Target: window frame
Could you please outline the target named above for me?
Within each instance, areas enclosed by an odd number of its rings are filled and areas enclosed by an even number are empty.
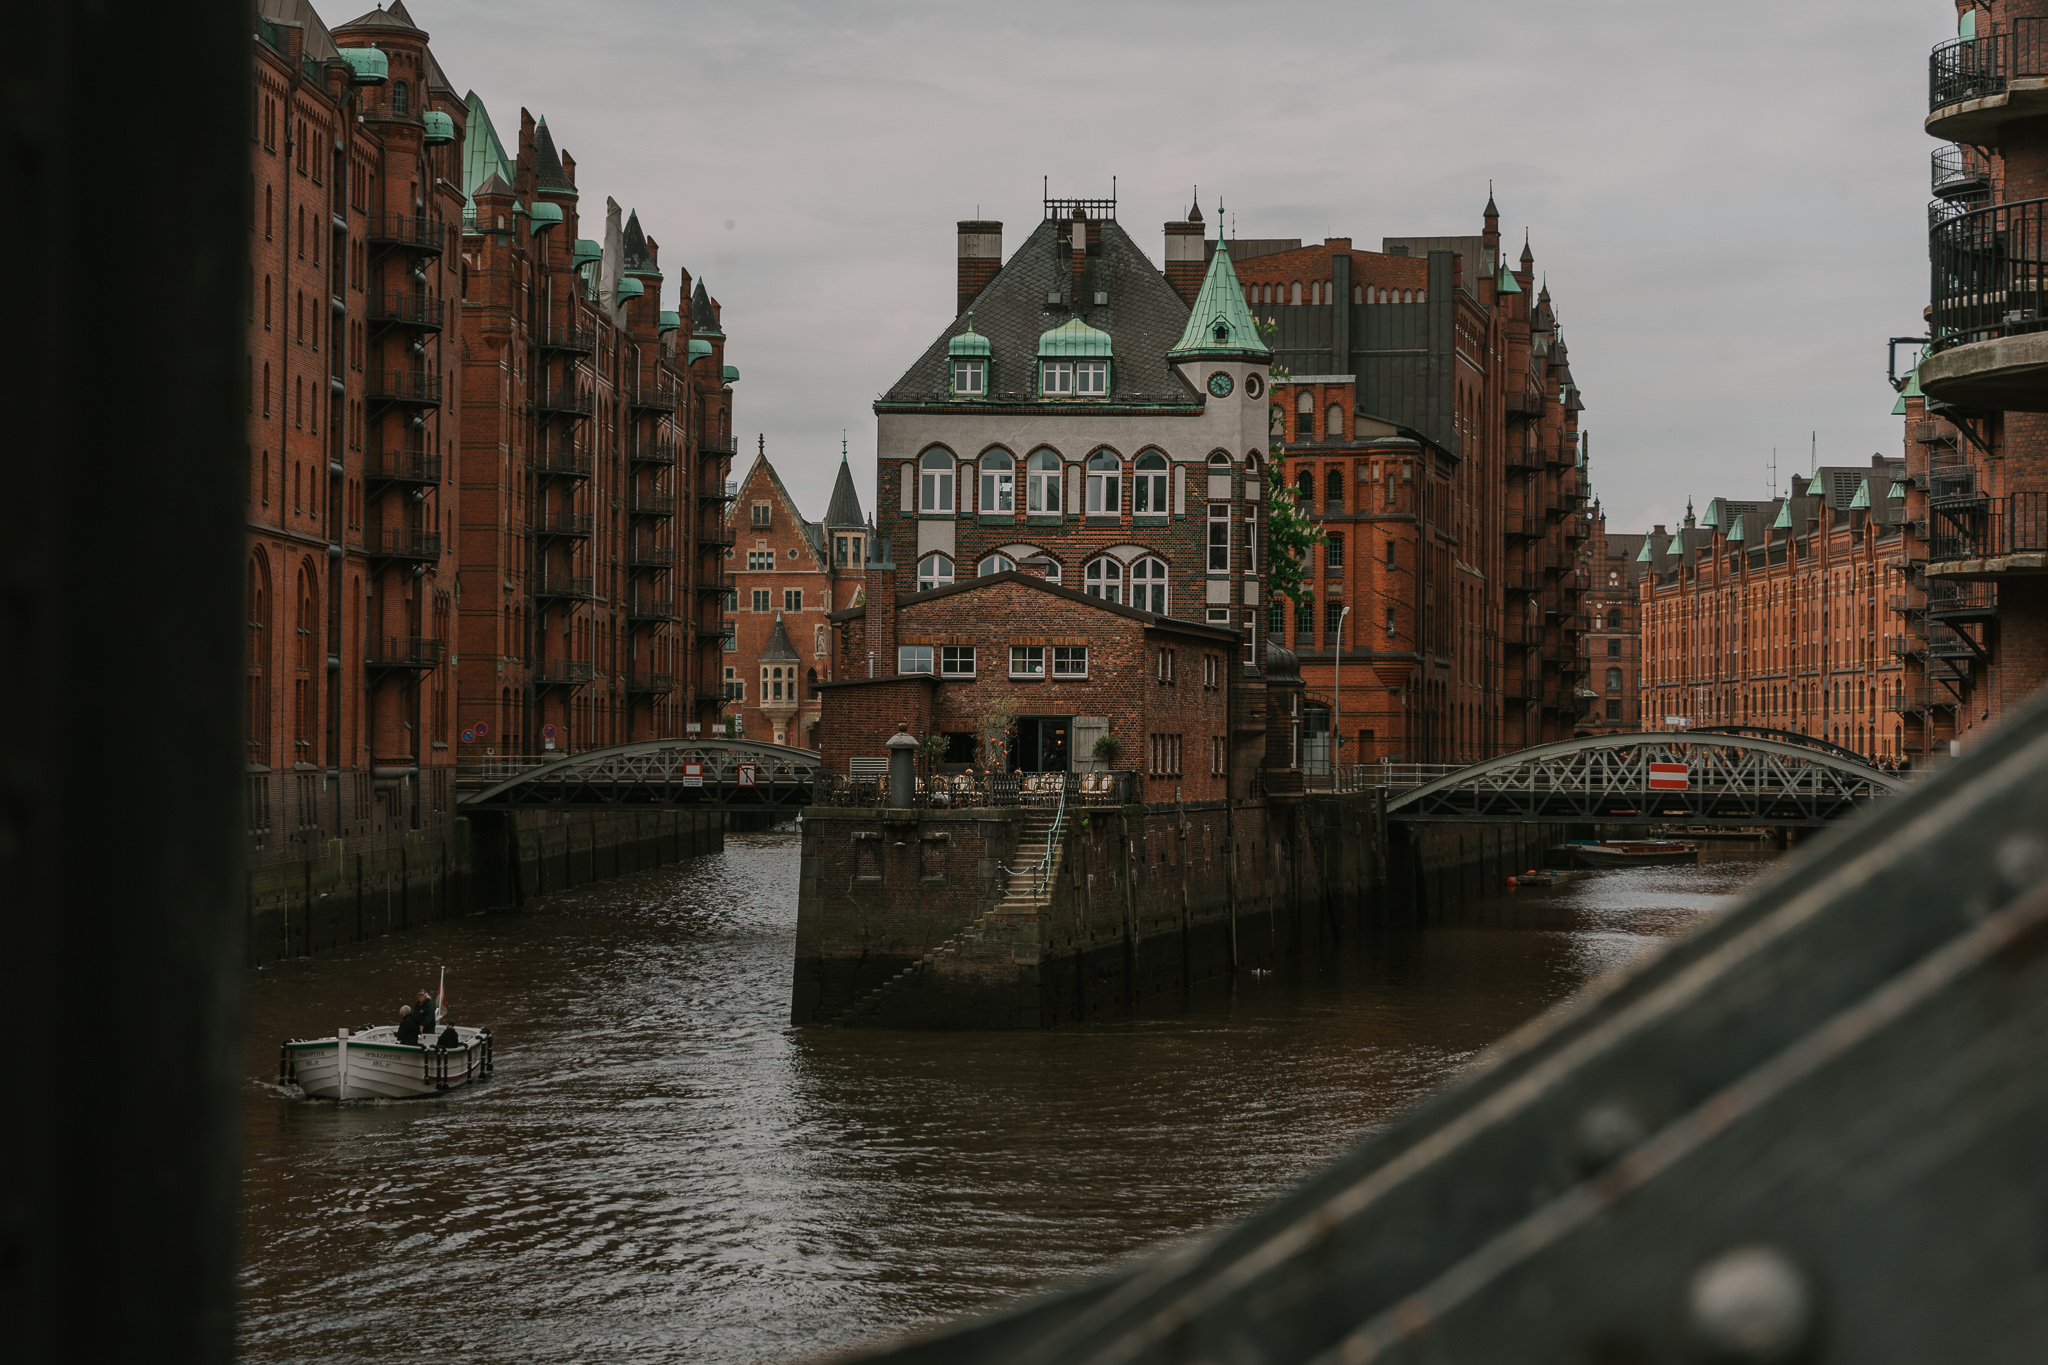
[[[953,557],[935,550],[919,559],[917,567],[917,591],[925,591],[953,585],[956,580],[957,565]],[[942,575],[939,568],[940,563],[944,566]]]
[[[1028,515],[1062,515],[1062,486],[1064,478],[1064,462],[1058,453],[1048,448],[1042,448],[1033,452],[1026,460],[1026,510]]]
[[[1009,646],[1008,675],[1011,679],[1042,681],[1048,676],[1046,670],[1045,646],[1039,645],[1025,645],[1013,644]],[[1036,668],[1019,668],[1020,661],[1029,664],[1035,662]]]
[[[978,466],[980,496],[976,510],[981,514],[1008,515],[1016,512],[1016,459],[1005,450],[992,450],[983,453]]]
[[[933,646],[926,644],[899,644],[897,648],[897,674],[901,676],[922,675],[936,675],[936,659]],[[923,667],[916,666],[921,651]]]
[[[1083,594],[1117,605],[1124,605],[1125,577],[1125,566],[1111,555],[1099,555],[1088,560],[1084,567]]]
[[[1075,397],[1075,364],[1070,360],[1040,360],[1040,397]]]
[[[932,448],[919,457],[917,509],[920,516],[949,516],[955,514],[957,500],[956,495],[957,463],[951,453],[941,448]]]
[[[1170,467],[1166,457],[1156,450],[1142,451],[1133,464],[1131,491],[1131,512],[1134,517],[1166,517],[1171,515],[1169,483]]]
[[[952,394],[957,397],[985,397],[987,393],[987,359],[980,357],[954,357],[951,363]],[[973,384],[963,383],[963,376],[972,376]]]
[[[992,552],[981,559],[976,566],[976,576],[988,576],[996,573],[1014,571],[1016,566],[1014,559],[1008,555],[1000,552]],[[999,561],[1002,567],[989,567]]]
[[[1169,567],[1161,556],[1147,554],[1125,567],[1126,593],[1125,602],[1134,608],[1151,612],[1160,616],[1170,616],[1171,595]],[[1158,601],[1156,606],[1138,601],[1140,591],[1146,592],[1147,597]],[[1141,576],[1140,569],[1148,570]]]
[[[1226,574],[1230,572],[1234,536],[1230,504],[1223,501],[1214,501],[1208,504],[1206,542],[1208,574]]]
[[[1085,645],[1072,646],[1052,646],[1051,672],[1048,676],[1058,679],[1086,679],[1089,675],[1089,647]]]
[[[937,675],[943,678],[974,678],[977,674],[977,658],[976,647],[971,645],[946,645],[939,647]],[[964,667],[958,666],[961,662],[964,653]]]
[[[764,588],[751,589],[750,610],[757,613],[765,613],[772,609],[770,605],[772,590]]]
[[[1104,449],[1093,452],[1085,463],[1084,512],[1090,516],[1121,516],[1122,460],[1112,451]]]

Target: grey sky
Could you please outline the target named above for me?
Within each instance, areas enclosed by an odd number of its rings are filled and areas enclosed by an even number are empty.
[[[1180,214],[1197,182],[1210,220],[1221,196],[1243,237],[1347,235],[1373,249],[1381,236],[1476,232],[1490,177],[1516,251],[1524,225],[1553,290],[1588,408],[1596,489],[1618,531],[1682,517],[1686,496],[1764,496],[1773,445],[1783,474],[1805,471],[1812,430],[1823,462],[1860,461],[1901,448],[1883,375],[1885,337],[1917,333],[1925,300],[1926,54],[1954,30],[1947,0],[1466,0],[1257,5],[1119,0],[1005,6],[498,0],[407,0],[456,86],[476,88],[509,138],[521,104],[548,118],[593,208],[608,194],[637,209],[663,255],[702,276],[723,304],[744,449],[757,431],[809,516],[823,512],[845,427],[864,504],[872,502],[873,402],[952,316],[955,220],[1001,218],[1010,251],[1038,219],[1041,175],[1059,196],[1105,195],[1117,175],[1123,225],[1158,260],[1160,223]]]

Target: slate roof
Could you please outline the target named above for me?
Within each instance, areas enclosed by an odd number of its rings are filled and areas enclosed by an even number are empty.
[[[1045,219],[973,300],[974,328],[988,338],[992,352],[989,401],[1008,404],[1036,403],[1036,359],[1041,335],[1077,317],[1111,335],[1114,347],[1109,404],[1198,406],[1203,399],[1165,359],[1186,326],[1190,309],[1114,219],[1091,220],[1091,230],[1100,230],[1101,249],[1089,262],[1084,293],[1074,310],[1047,307],[1048,293],[1066,294],[1070,286],[1069,266],[1058,244],[1059,220]],[[879,401],[885,404],[951,403],[948,341],[967,326],[964,312],[953,319]],[[1092,304],[1095,292],[1107,293],[1107,305]],[[1098,406],[1102,400],[1088,400],[1072,406]]]
[[[799,657],[784,627],[782,613],[778,610],[770,636],[757,658],[761,661],[768,662],[797,661]]]
[[[544,115],[537,122],[534,137],[534,153],[537,187],[542,190],[559,192],[572,195],[576,193],[575,188],[568,178]]]
[[[645,236],[637,217],[637,210],[631,210],[624,228],[622,242],[622,270],[627,274],[661,278],[661,272],[648,249]]]
[[[843,455],[823,523],[829,527],[858,527],[864,525],[864,516],[848,463]]]
[[[338,49],[328,28],[308,0],[258,0],[256,11],[269,20],[300,25],[303,30],[303,52],[314,60],[329,60],[338,57]]]
[[[394,4],[389,11],[380,6],[338,27],[343,29],[373,27],[417,31],[417,25],[412,22],[408,13],[404,11],[402,4]]]
[[[699,338],[720,337],[725,336],[718,324],[705,283],[700,276],[696,284],[690,307],[692,335]]]

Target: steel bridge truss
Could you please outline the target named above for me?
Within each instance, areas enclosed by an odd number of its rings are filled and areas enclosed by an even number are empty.
[[[1850,814],[1874,799],[1904,789],[1905,783],[1831,747],[1729,733],[1639,733],[1580,739],[1535,747],[1466,767],[1389,800],[1386,817],[1400,821],[1665,824],[1818,827]],[[1652,765],[1683,767],[1683,789],[1651,788]],[[1666,772],[1659,779],[1670,783],[1676,775]]]
[[[543,764],[458,797],[462,809],[497,809],[566,807],[688,807],[733,810],[797,810],[810,801],[823,770],[819,753],[794,747],[734,739],[684,740],[669,739],[632,743],[589,752]]]

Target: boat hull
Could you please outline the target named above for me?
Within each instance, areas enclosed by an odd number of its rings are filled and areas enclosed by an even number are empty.
[[[1646,842],[1634,844],[1601,844],[1577,843],[1566,845],[1562,851],[1568,853],[1578,866],[1590,868],[1609,868],[1697,863],[1699,859],[1698,847],[1690,844],[1657,843]]]
[[[398,1043],[395,1028],[369,1029],[348,1037],[293,1040],[284,1045],[280,1081],[296,1085],[310,1098],[341,1100],[420,1098],[434,1096],[487,1077],[493,1066],[490,1030],[458,1028],[456,1045],[448,1047]]]

